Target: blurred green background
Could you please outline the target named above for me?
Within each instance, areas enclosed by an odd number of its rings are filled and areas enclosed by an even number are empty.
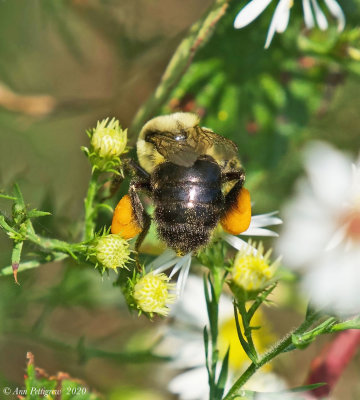
[[[85,130],[94,126],[99,119],[115,116],[125,128],[129,125],[137,110],[154,90],[171,56],[189,28],[213,3],[209,0],[3,0],[0,4],[0,188],[9,191],[14,180],[19,183],[27,203],[36,208],[51,212],[53,216],[40,219],[36,226],[39,233],[69,240],[78,239],[90,168],[79,147],[88,143]],[[309,139],[324,139],[356,156],[360,146],[360,28],[360,2],[356,0],[341,2],[348,21],[345,32],[338,36],[334,21],[327,32],[304,30],[301,1],[295,0],[287,33],[275,36],[269,50],[263,50],[266,34],[276,1],[253,24],[239,31],[233,30],[232,21],[245,2],[233,0],[226,15],[217,26],[212,38],[197,54],[194,61],[159,113],[167,113],[182,110],[197,112],[202,116],[203,124],[236,141],[247,175],[247,185],[252,194],[256,213],[278,209],[289,198],[295,181],[301,172],[301,148]],[[83,266],[69,262],[61,264],[51,264],[19,274],[20,286],[14,285],[12,277],[1,277],[0,282],[0,385],[22,385],[26,351],[33,351],[37,364],[52,373],[62,370],[86,381],[90,387],[112,399],[170,399],[165,387],[170,375],[161,361],[148,363],[146,355],[128,360],[108,354],[122,352],[140,342],[147,344],[145,339],[162,321],[151,322],[128,313],[118,288],[112,287],[113,276],[108,279]],[[304,352],[298,352],[291,360],[283,359],[276,368],[294,385],[302,384],[309,362],[322,346],[323,339]],[[289,330],[300,318],[293,303],[282,299],[285,309],[269,311],[275,330],[280,334]],[[360,387],[355,378],[360,362],[357,358],[336,389],[344,398],[360,395]],[[1,233],[0,242],[0,262],[2,267],[10,264],[11,242]],[[9,201],[0,200],[0,207],[10,213]],[[111,216],[105,213],[101,219],[109,225]],[[134,145],[137,135],[133,131],[130,141]],[[137,393],[139,387],[147,392]]]

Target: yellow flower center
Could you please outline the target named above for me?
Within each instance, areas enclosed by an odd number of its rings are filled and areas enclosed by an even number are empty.
[[[257,249],[250,244],[238,252],[231,271],[232,281],[237,285],[248,291],[255,291],[263,289],[272,278],[274,275],[279,260],[278,260],[271,264],[269,261],[271,250],[264,255],[264,250],[262,244],[260,243]]]
[[[174,302],[176,298],[175,294],[170,294],[169,291],[173,289],[176,285],[168,283],[169,279],[165,274],[160,274],[154,275],[153,273],[149,273],[140,279],[134,288],[134,292],[133,296],[139,308],[144,311],[150,313],[155,313],[166,316],[169,312],[169,309],[166,305]]]
[[[130,259],[130,254],[129,243],[118,234],[111,234],[100,238],[95,248],[96,252],[96,256],[98,260],[104,267],[108,268],[115,269],[119,267],[123,268]]]

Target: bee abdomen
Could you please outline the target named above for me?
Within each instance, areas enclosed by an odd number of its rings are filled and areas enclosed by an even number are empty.
[[[157,224],[157,230],[160,238],[166,242],[168,246],[183,254],[196,250],[208,243],[212,232],[218,222],[224,206],[224,199],[221,189],[221,179],[220,168],[216,162],[208,160],[197,160],[192,167],[182,167],[169,163],[161,164],[156,172],[152,187],[155,206],[154,218]]]
[[[158,225],[158,233],[160,238],[166,242],[168,246],[175,250],[179,253],[184,255],[190,252],[198,249],[204,245],[207,244],[210,239],[212,229],[206,226],[183,223],[164,224],[160,222]]]

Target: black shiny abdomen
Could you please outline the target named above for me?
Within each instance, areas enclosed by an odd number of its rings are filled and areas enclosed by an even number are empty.
[[[215,161],[208,159],[201,159],[196,161],[192,167],[182,167],[169,162],[160,164],[153,173],[151,180],[151,189],[155,207],[155,212],[154,216],[160,238],[166,242],[168,246],[183,254],[196,250],[208,243],[211,234],[218,222],[224,206],[224,197],[221,190],[221,171],[219,166]]]

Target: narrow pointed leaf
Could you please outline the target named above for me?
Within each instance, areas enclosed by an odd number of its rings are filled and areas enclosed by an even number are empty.
[[[51,213],[43,211],[38,211],[40,210],[33,209],[27,213],[28,218],[35,218],[45,216],[51,215]]]
[[[229,347],[223,360],[223,361],[220,372],[219,377],[217,384],[217,387],[219,392],[219,396],[221,399],[225,389],[225,388],[228,375],[228,369],[229,359],[230,347]]]
[[[14,189],[14,193],[16,200],[17,204],[18,204],[25,208],[25,204],[20,188],[16,182],[14,185],[13,191]]]

